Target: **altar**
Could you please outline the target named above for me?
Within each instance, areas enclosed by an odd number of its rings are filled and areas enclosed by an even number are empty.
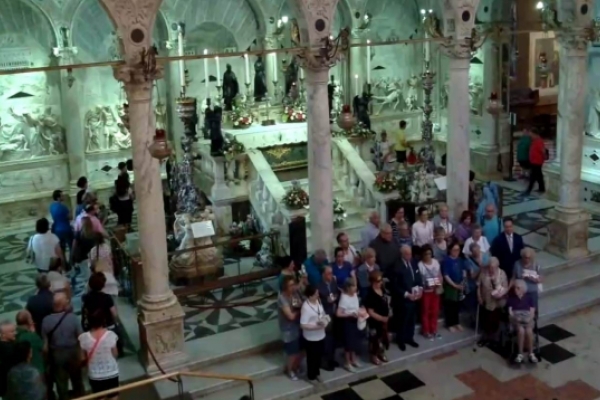
[[[246,150],[275,146],[286,144],[291,144],[307,142],[307,122],[301,123],[279,123],[274,125],[266,126],[254,125],[244,129],[227,128],[223,128],[223,133],[226,139],[231,140],[235,140],[242,144]]]

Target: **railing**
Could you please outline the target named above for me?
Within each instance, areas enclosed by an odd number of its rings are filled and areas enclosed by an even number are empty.
[[[251,175],[254,179],[250,182],[249,189],[249,199],[260,221],[262,227],[266,230],[276,230],[280,232],[280,243],[285,252],[289,253],[289,232],[288,227],[290,222],[297,217],[306,217],[308,213],[307,210],[289,210],[283,203],[283,199],[286,193],[285,189],[279,179],[274,172],[262,153],[258,150],[248,150],[248,156],[250,161]]]
[[[179,398],[183,399],[184,393],[183,382],[181,378],[185,377],[192,378],[205,378],[212,379],[242,381],[247,383],[249,387],[249,393],[250,399],[254,400],[254,385],[252,379],[245,376],[218,374],[194,372],[184,372],[180,371],[165,374],[151,378],[136,382],[120,386],[117,388],[97,393],[92,394],[77,398],[76,400],[93,400],[107,398],[112,395],[119,394],[123,392],[132,390],[149,385],[162,381],[169,380],[178,384]]]
[[[332,147],[335,179],[344,187],[351,191],[351,195],[359,202],[361,206],[377,210],[384,221],[388,220],[386,201],[398,198],[398,192],[386,194],[377,191],[374,186],[376,178],[374,174],[350,142],[345,138],[334,138]]]

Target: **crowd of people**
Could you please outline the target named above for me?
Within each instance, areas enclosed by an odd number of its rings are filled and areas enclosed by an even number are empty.
[[[339,346],[343,348],[342,367],[353,373],[361,365],[359,354],[368,353],[371,362],[377,366],[387,362],[386,351],[393,342],[403,351],[410,347],[419,348],[415,325],[420,322],[420,336],[427,341],[440,340],[443,335],[438,322],[443,313],[445,328],[450,332],[461,332],[465,323],[474,326],[479,315],[481,329],[478,346],[498,345],[500,327],[503,320],[514,329],[518,350],[514,361],[520,363],[527,359],[535,364],[532,328],[538,305],[538,292],[542,289],[540,271],[533,249],[524,246],[523,238],[514,231],[513,221],[510,217],[500,218],[493,202],[482,206],[477,215],[465,210],[457,222],[450,219],[447,206],[441,205],[432,219],[426,208],[418,208],[416,221],[407,220],[404,208],[399,208],[388,223],[382,224],[378,213],[373,212],[361,233],[361,251],[353,247],[346,233],[339,233],[331,263],[324,249],[317,250],[297,267],[289,256],[277,260],[282,267],[278,300],[280,329],[287,359],[285,370],[290,379],[297,380],[301,372],[302,359],[306,359],[306,378],[311,381],[319,380],[321,369],[330,371],[340,366],[336,352]]]
[[[36,232],[28,241],[25,260],[37,270],[36,284],[37,292],[29,298],[25,309],[18,312],[15,321],[0,322],[0,397],[4,400],[65,400],[82,396],[85,392],[83,380],[86,373],[91,389],[95,393],[119,387],[119,372],[117,358],[123,355],[123,342],[116,304],[119,288],[114,269],[112,253],[105,227],[107,213],[94,192],[89,188],[87,179],[83,177],[78,180],[77,206],[73,214],[65,203],[65,194],[60,190],[54,191],[50,212],[52,223],[44,217],[36,222]],[[114,195],[110,199],[110,210],[117,215],[117,224],[128,229],[132,219],[134,198],[125,163],[120,163],[118,177],[115,181]],[[81,315],[71,304],[79,282],[87,282],[81,301]],[[117,399],[116,395],[107,398]]]

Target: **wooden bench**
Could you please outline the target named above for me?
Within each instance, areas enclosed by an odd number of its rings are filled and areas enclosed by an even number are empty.
[[[174,294],[178,297],[185,297],[198,295],[202,295],[214,290],[246,284],[255,281],[277,276],[281,271],[277,268],[270,268],[232,277],[228,277],[213,281],[200,285],[193,285],[184,287],[174,288]]]

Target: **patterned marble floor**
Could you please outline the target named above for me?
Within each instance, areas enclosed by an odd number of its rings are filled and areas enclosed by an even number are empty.
[[[548,232],[546,226],[550,220],[548,216],[549,211],[553,208],[546,208],[528,212],[519,213],[513,216],[516,225],[528,231],[535,230],[540,235],[547,236]],[[589,238],[592,239],[600,236],[600,215],[592,215],[589,224]]]
[[[401,370],[380,376],[374,375],[351,383],[344,388],[310,397],[309,400],[497,400],[600,400],[600,382],[597,378],[597,366],[600,361],[600,343],[596,340],[600,327],[600,306],[560,320],[555,324],[540,328],[541,362],[535,365],[510,366],[505,359],[487,348],[478,349],[476,353],[470,348],[449,352]]]

